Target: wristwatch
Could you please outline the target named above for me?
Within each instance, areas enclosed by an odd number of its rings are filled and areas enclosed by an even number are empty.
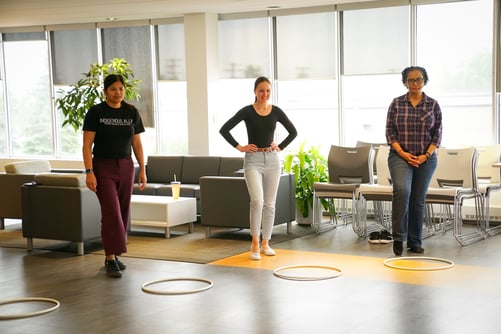
[[[85,174],[89,174],[93,172],[93,171],[92,167],[91,169],[85,169]]]

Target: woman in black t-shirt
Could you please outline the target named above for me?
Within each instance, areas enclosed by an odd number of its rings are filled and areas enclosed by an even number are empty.
[[[88,188],[96,193],[99,200],[101,209],[102,221],[101,235],[105,252],[105,267],[108,277],[121,277],[121,271],[127,267],[116,257],[127,251],[126,242],[126,235],[130,212],[130,204],[133,187],[135,168],[131,155],[133,151],[139,166],[138,180],[140,190],[144,189],[146,178],[143,149],[140,134],[145,131],[139,112],[134,106],[123,101],[126,89],[123,78],[118,75],[108,75],[104,81],[104,92],[107,100],[90,108],[85,117],[83,129],[83,158],[86,171],[86,183]]]

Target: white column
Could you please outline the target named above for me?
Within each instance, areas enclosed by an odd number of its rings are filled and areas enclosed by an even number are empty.
[[[189,142],[188,151],[190,155],[209,155],[209,143],[211,131],[214,131],[211,124],[211,88],[217,80],[218,66],[219,61],[218,56],[218,18],[217,14],[207,13],[197,13],[193,14],[185,14],[184,19],[185,31],[186,65],[188,118],[188,138]]]

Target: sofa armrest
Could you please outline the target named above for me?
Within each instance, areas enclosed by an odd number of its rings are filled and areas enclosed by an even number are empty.
[[[0,173],[0,219],[6,218],[19,219],[22,217],[21,204],[21,188],[23,184],[33,182],[34,180],[35,174],[14,174]]]
[[[275,215],[275,225],[283,223],[288,223],[294,221],[296,217],[296,211],[295,188],[295,181],[294,174],[290,173],[282,173],[280,177],[279,186],[277,194],[276,210]]]
[[[10,174],[31,174],[46,173],[51,171],[50,161],[46,160],[34,160],[30,161],[23,161],[15,162],[8,164],[4,166],[5,171]]]
[[[200,179],[201,224],[205,226],[232,227],[249,228],[249,197],[244,177],[205,176]]]

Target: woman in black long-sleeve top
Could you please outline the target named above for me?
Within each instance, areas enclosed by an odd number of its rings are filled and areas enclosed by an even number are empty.
[[[268,245],[271,238],[275,215],[275,204],[281,170],[279,152],[285,148],[297,135],[296,129],[281,108],[268,103],[271,92],[271,82],[265,77],[260,77],[255,80],[254,91],[256,97],[254,103],[244,107],[225,123],[220,130],[221,135],[234,147],[245,154],[244,163],[244,170],[246,182],[250,198],[250,226],[252,241],[250,256],[251,260],[261,260],[260,252],[270,257],[275,255],[275,251]],[[229,133],[241,121],[245,122],[248,138],[248,144],[243,146]],[[277,122],[282,124],[288,132],[288,136],[280,143],[276,145],[273,140]],[[260,244],[261,229],[262,233],[261,249]]]

